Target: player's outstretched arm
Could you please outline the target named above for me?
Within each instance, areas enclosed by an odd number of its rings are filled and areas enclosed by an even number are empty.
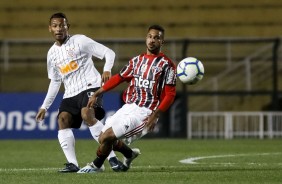
[[[92,108],[95,103],[96,103],[96,99],[97,97],[105,92],[110,90],[117,86],[125,80],[118,74],[117,74],[115,75],[108,80],[100,89],[96,91],[92,97],[90,98],[89,99],[87,106],[88,108]]]

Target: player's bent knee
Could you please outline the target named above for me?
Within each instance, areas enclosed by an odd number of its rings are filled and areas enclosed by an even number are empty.
[[[92,109],[85,107],[81,109],[81,116],[83,120],[86,124],[88,126],[92,126],[96,124],[97,120],[95,118],[94,114],[94,110],[95,109],[91,108]]]
[[[86,121],[94,118],[94,110],[92,109],[90,109],[86,107],[85,107],[81,109],[81,115],[83,120]]]
[[[111,137],[100,136],[98,140],[100,144],[113,144],[115,142],[115,138]]]
[[[107,129],[104,133],[99,136],[99,142],[102,143],[114,143],[117,139],[114,133],[110,127],[109,129]]]

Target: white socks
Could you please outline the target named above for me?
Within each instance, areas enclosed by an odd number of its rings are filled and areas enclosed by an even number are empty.
[[[72,131],[69,127],[68,129],[59,130],[58,133],[58,139],[62,149],[65,155],[68,162],[71,163],[76,164],[74,165],[78,166],[78,163],[76,158],[75,149],[75,139]]]
[[[96,121],[98,122],[94,125],[90,127],[89,128],[89,129],[93,138],[99,143],[98,140],[99,136],[104,125],[101,121]],[[115,155],[114,151],[111,151],[107,159],[109,160],[110,158],[115,157],[116,157],[116,153]]]
[[[95,125],[89,127],[90,132],[93,138],[99,143],[98,140],[100,134],[103,127],[104,126],[102,122],[98,121],[97,122]]]
[[[63,151],[68,162],[68,163],[72,163],[76,165],[77,166],[79,166],[78,163],[76,156],[75,149],[75,140],[73,132],[71,128],[66,128],[68,129],[59,130],[58,133],[58,139],[61,147]],[[104,125],[103,124],[102,122],[98,121],[97,122],[97,123],[89,128],[90,131],[93,138],[99,143],[98,140],[98,138]],[[116,157],[116,155],[112,150],[108,157],[108,160],[113,157]]]

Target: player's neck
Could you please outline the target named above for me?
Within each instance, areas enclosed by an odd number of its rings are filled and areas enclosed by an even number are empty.
[[[60,40],[56,40],[56,44],[57,46],[61,46],[65,43],[66,43],[68,39],[69,39],[71,35],[67,35],[64,39]]]
[[[160,50],[157,50],[153,51],[147,50],[147,55],[159,55],[161,53]]]
[[[156,56],[161,54],[162,52],[159,50],[155,52],[154,52],[147,50],[147,54],[146,52],[147,55]]]

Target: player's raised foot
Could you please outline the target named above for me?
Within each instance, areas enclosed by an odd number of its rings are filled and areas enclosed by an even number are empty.
[[[83,174],[84,173],[94,173],[103,172],[105,169],[104,165],[103,165],[99,168],[95,166],[93,162],[92,162],[90,163],[89,163],[84,167],[80,169],[77,173]]]
[[[79,167],[72,163],[68,163],[64,164],[65,166],[66,167],[62,169],[57,172],[64,173],[71,173],[79,171]]]
[[[109,163],[113,171],[118,172],[123,171],[123,167],[124,167],[122,162],[117,159],[117,157],[113,157],[109,159]]]
[[[139,149],[137,148],[133,148],[132,151],[133,151],[132,156],[133,157],[129,158],[124,157],[123,164],[123,166],[122,171],[127,171],[130,167],[131,164],[134,159],[138,157],[141,153]]]

